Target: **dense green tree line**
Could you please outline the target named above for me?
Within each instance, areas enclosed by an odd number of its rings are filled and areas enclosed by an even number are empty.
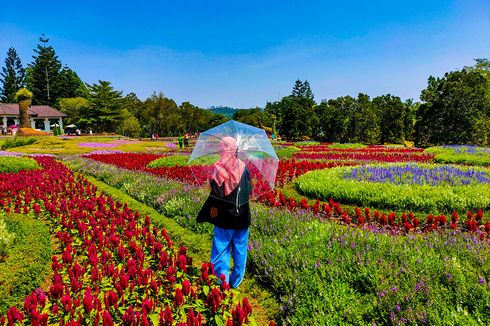
[[[403,101],[397,96],[390,94],[370,98],[367,94],[359,93],[357,97],[343,96],[333,99],[326,99],[316,103],[309,82],[297,80],[294,85],[291,94],[278,101],[266,103],[264,110],[257,108],[236,110],[232,118],[239,121],[257,126],[270,127],[276,121],[277,132],[285,140],[314,139],[333,142],[358,142],[368,144],[401,143],[405,141],[413,141],[420,146],[447,144],[469,144],[490,145],[490,63],[488,59],[476,59],[475,65],[466,67],[459,71],[450,72],[439,78],[429,76],[427,88],[421,91],[420,102],[415,102],[411,99]],[[24,87],[33,92],[33,104],[45,104],[53,106],[68,114],[67,124],[73,123],[85,130],[91,129],[95,132],[116,132],[135,137],[156,133],[162,136],[173,136],[187,132],[199,132],[220,124],[228,119],[225,115],[214,113],[185,102],[179,105],[162,93],[156,93],[141,101],[133,92],[124,96],[122,92],[114,89],[110,82],[101,80],[93,84],[85,84],[73,70],[61,63],[52,46],[48,46],[49,39],[42,36],[31,61],[24,69],[16,50],[10,47],[0,75],[0,101],[13,103],[17,89]],[[227,115],[234,111],[227,108]]]
[[[413,141],[419,146],[450,144],[473,144],[490,146],[490,61],[486,59],[476,59],[476,64],[461,70],[447,73],[441,78],[429,77],[427,89],[422,90],[420,98],[422,102],[415,102],[411,99],[403,101],[398,97],[390,94],[379,96],[372,99],[366,94],[359,93],[357,97],[343,96],[334,99],[322,100],[320,104],[315,103],[309,84],[298,80],[294,85],[291,95],[284,97],[279,101],[267,103],[261,119],[275,115],[278,119],[278,133],[287,139],[314,139],[335,142],[356,142],[372,144],[401,143],[405,141]],[[244,120],[248,118],[242,114],[239,118]]]

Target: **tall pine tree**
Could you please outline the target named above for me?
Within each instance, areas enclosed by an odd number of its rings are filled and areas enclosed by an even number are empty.
[[[33,91],[33,102],[36,104],[54,105],[59,98],[71,98],[79,96],[87,96],[87,91],[83,83],[75,72],[66,66],[62,66],[61,62],[58,58],[53,47],[47,45],[49,38],[40,37],[40,43],[34,51],[33,62],[29,64],[27,79],[28,88]]]
[[[93,129],[98,132],[114,132],[122,119],[121,115],[123,106],[122,92],[115,90],[108,81],[101,81],[100,79],[98,84],[88,85],[90,108],[85,112],[81,112],[80,123]]]
[[[32,91],[34,104],[42,104],[53,105],[59,95],[59,88],[62,83],[60,73],[62,65],[55,52],[54,48],[51,46],[46,46],[50,39],[41,37],[39,39],[40,43],[34,51],[37,54],[33,56],[34,61],[29,65],[27,80],[28,88]]]
[[[293,88],[292,93],[291,95],[294,97],[302,97],[303,95],[304,86],[302,81],[298,79],[298,80],[295,81],[295,84]]]
[[[0,81],[2,84],[0,87],[0,100],[5,103],[13,103],[15,100],[15,96],[17,91],[24,86],[25,78],[25,72],[22,66],[21,61],[15,49],[12,47],[7,51],[7,56],[5,60],[5,65],[2,69]]]

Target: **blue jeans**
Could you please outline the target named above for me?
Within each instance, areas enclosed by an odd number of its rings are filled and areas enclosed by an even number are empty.
[[[216,226],[214,228],[214,235],[211,254],[211,261],[214,266],[216,276],[220,277],[222,274],[225,275],[226,281],[231,287],[236,288],[241,284],[245,273],[247,252],[248,248],[248,242],[249,228],[237,230],[227,229],[223,229]],[[233,257],[234,265],[230,276],[230,250]]]

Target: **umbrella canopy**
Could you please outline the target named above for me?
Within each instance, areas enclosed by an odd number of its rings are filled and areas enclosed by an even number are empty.
[[[275,182],[277,169],[279,160],[264,130],[232,120],[201,133],[190,157],[188,164],[198,184],[207,184],[211,187],[219,187],[221,191],[211,191],[211,195],[226,201],[236,201],[238,207],[249,200],[263,195],[273,190]]]
[[[70,125],[65,126],[65,128],[73,128],[78,127],[74,124],[70,124]]]

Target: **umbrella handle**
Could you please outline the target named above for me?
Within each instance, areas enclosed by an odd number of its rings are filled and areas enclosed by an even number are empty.
[[[238,188],[236,198],[236,212],[238,215],[239,211],[238,204],[239,199],[239,195],[241,188],[239,185]]]

